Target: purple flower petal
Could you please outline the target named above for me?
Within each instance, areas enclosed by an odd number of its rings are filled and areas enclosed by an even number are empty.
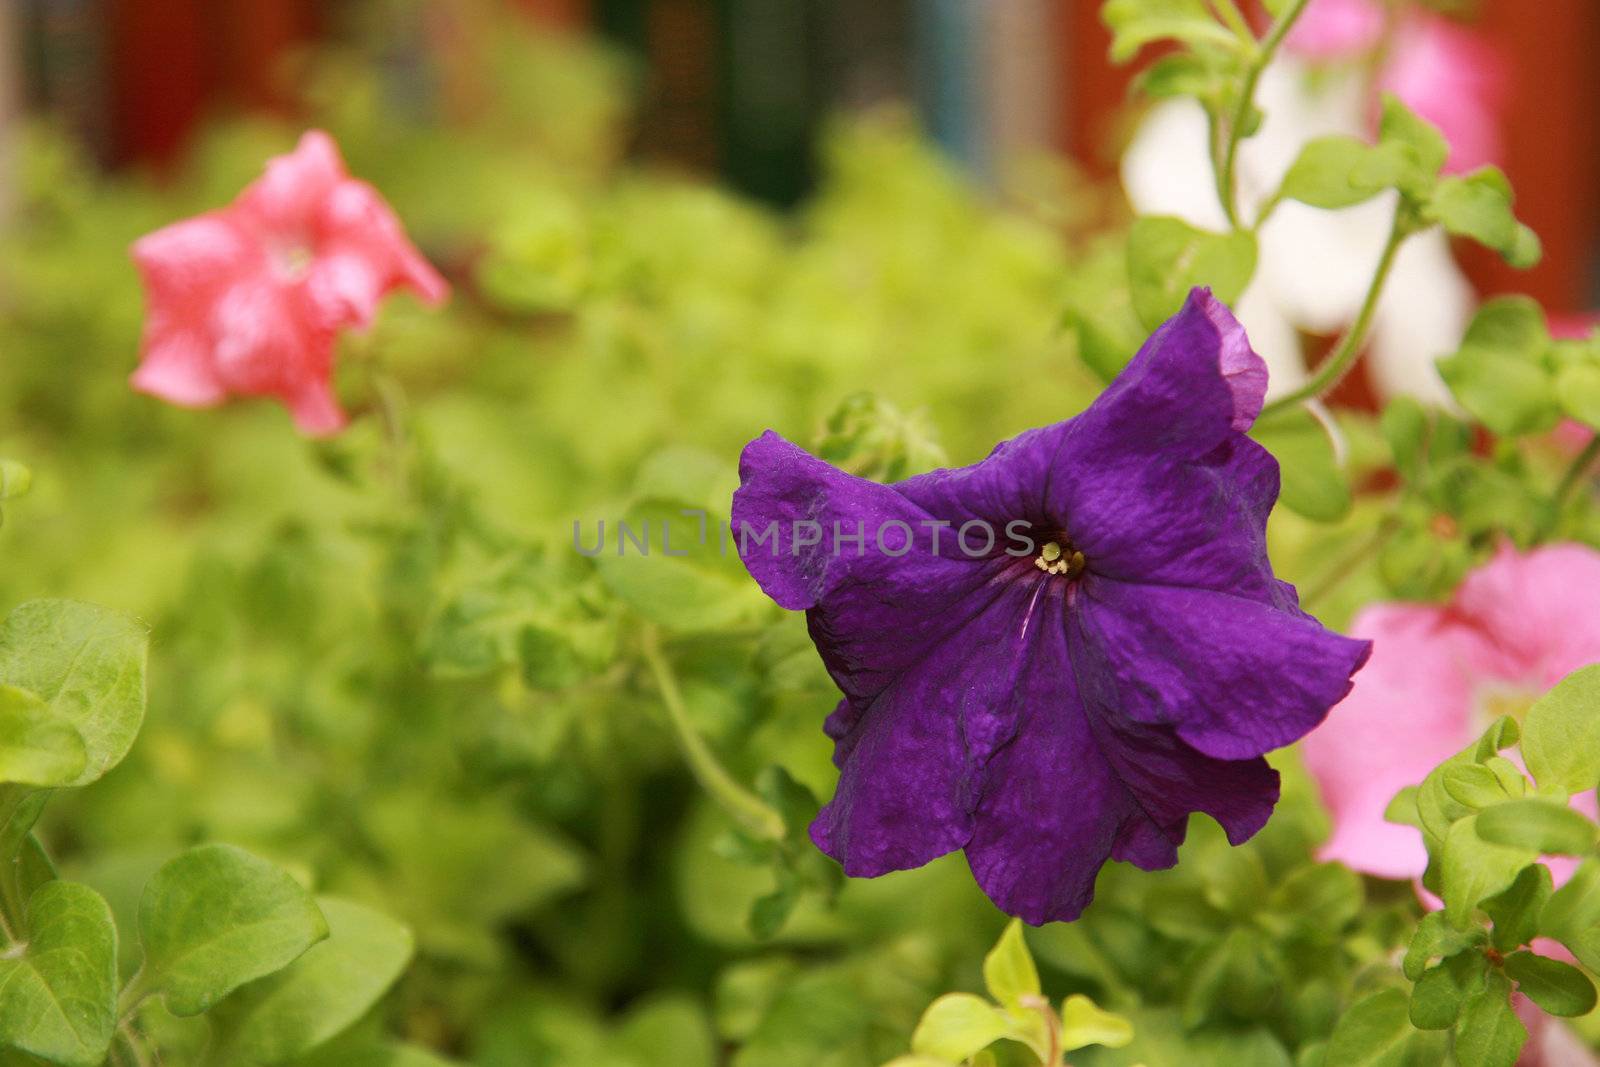
[[[741,458],[741,484],[732,501],[733,528],[743,562],[765,592],[784,608],[807,611],[811,633],[836,681],[850,698],[866,702],[982,608],[980,593],[989,579],[979,561],[947,555],[953,535],[923,525],[931,517],[891,488],[841,472],[770,431],[748,444]],[[942,533],[939,555],[932,550],[932,538]],[[858,531],[863,539],[859,547],[852,539]]]
[[[1034,645],[1028,681],[1034,689],[1016,739],[990,759],[987,790],[981,799],[966,852],[976,880],[998,907],[1031,923],[1074,920],[1092,899],[1097,872],[1109,858],[1130,861],[1148,870],[1174,865],[1192,811],[1207,811],[1220,821],[1233,842],[1245,840],[1265,824],[1278,795],[1277,775],[1263,760],[1221,761],[1193,752],[1167,729],[1127,722],[1120,718],[1116,683],[1101,679],[1080,690],[1082,673],[1064,630],[1046,627]]]
[[[829,720],[829,733],[837,739],[836,760],[843,769],[835,795],[811,825],[812,840],[854,876],[872,876],[917,866],[966,844],[991,755],[1011,741],[1033,694],[1029,680],[1039,678],[1027,658],[1038,643],[1032,637],[1040,626],[1059,627],[1063,588],[1005,583],[989,600],[983,613],[941,644],[924,649],[925,658],[898,678],[864,707],[847,699]]]
[[[974,520],[989,522],[1000,532],[1012,520],[1024,520],[1038,530],[1060,528],[1060,518],[1050,510],[1046,493],[1068,434],[1069,422],[1046,427],[1030,430],[997,445],[985,459],[967,467],[935,470],[894,484],[894,488],[925,511],[957,525]]]
[[[1204,589],[1128,584],[1093,576],[1084,582],[1076,617],[1082,638],[1095,655],[1094,669],[1117,682],[1121,714],[1141,724],[1172,726],[1182,740],[1208,756],[1228,760],[1247,759],[1296,741],[1322,722],[1330,708],[1350,691],[1352,674],[1366,662],[1372,644],[1332,633],[1306,614]]]

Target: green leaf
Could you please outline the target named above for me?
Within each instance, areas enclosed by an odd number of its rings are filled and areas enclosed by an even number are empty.
[[[1401,789],[1387,805],[1383,814],[1384,821],[1402,825],[1412,826],[1419,829],[1424,828],[1418,804],[1420,787],[1410,786]]]
[[[954,993],[939,997],[925,1011],[913,1034],[911,1043],[913,1052],[950,1061],[962,1061],[1006,1035],[1009,1029],[1004,1013],[982,998],[970,994]]]
[[[748,929],[757,940],[766,941],[774,937],[785,925],[801,898],[798,888],[792,884],[788,884],[758,898],[752,903],[747,922]]]
[[[125,616],[88,604],[66,600],[34,600],[17,606],[0,625],[0,682],[31,691],[48,705],[52,715],[73,726],[83,740],[86,758],[84,770],[66,785],[80,786],[97,779],[124,757],[139,730],[145,710],[146,628]]]
[[[0,685],[0,781],[35,786],[57,786],[69,784],[82,775],[87,762],[87,755],[82,737],[71,723],[52,715],[43,701],[30,692],[7,685]]]
[[[1416,114],[1392,93],[1385,93],[1380,122],[1380,147],[1384,150],[1369,157],[1368,169],[1361,175],[1361,180],[1395,186],[1412,201],[1425,202],[1431,194],[1440,171],[1448,157],[1450,146],[1438,128]]]
[[[1180,219],[1162,216],[1139,217],[1133,224],[1128,241],[1128,270],[1135,311],[1147,331],[1155,329],[1179,310],[1193,288],[1208,285],[1218,300],[1230,304],[1241,295],[1255,272],[1257,249],[1254,237],[1247,233],[1219,234],[1194,228]]]
[[[1430,427],[1429,416],[1415,399],[1403,396],[1394,398],[1385,408],[1380,418],[1381,429],[1393,456],[1396,469],[1410,482],[1418,478],[1427,449]]]
[[[1455,1050],[1457,1062],[1474,1067],[1514,1067],[1528,1034],[1510,1004],[1511,983],[1499,973],[1491,972],[1483,989],[1467,999],[1456,1031]]]
[[[1445,790],[1457,801],[1467,807],[1480,810],[1507,800],[1509,796],[1497,775],[1484,764],[1468,763],[1446,767],[1442,779]]]
[[[138,922],[145,962],[135,987],[145,994],[163,996],[168,1010],[179,1017],[200,1014],[244,984],[278,971],[328,935],[328,928],[313,898],[287,872],[236,847],[216,844],[192,848],[164,864],[148,882],[139,905]]]
[[[1540,914],[1539,926],[1540,932],[1561,942],[1586,966],[1593,970],[1600,969],[1600,861],[1590,858],[1582,862],[1566,883],[1554,892]]]
[[[1555,392],[1564,412],[1569,416],[1591,427],[1600,428],[1600,367],[1590,363],[1570,363],[1563,366],[1557,371],[1555,381]]]
[[[1221,84],[1218,70],[1194,52],[1181,52],[1161,57],[1150,64],[1134,80],[1131,91],[1153,99],[1167,99],[1177,97],[1193,97],[1199,99],[1207,99],[1217,92]]]
[[[218,1044],[236,1059],[268,1065],[278,1064],[304,1054],[336,1036],[368,1012],[397,979],[411,957],[413,942],[409,930],[388,916],[367,907],[337,898],[321,897],[316,899],[331,933],[288,967],[241,988],[215,1008],[212,1016],[219,1028]]]
[[[1417,1058],[1417,1049],[1428,1047],[1418,1040],[1424,1037],[1409,1021],[1408,997],[1400,990],[1391,988],[1377,992],[1356,1003],[1339,1020],[1329,1040],[1325,1062],[1326,1067],[1423,1067],[1440,1061]]]
[[[813,450],[817,456],[856,476],[884,482],[896,481],[949,464],[925,412],[904,412],[871,392],[859,392],[846,397],[828,416]],[[738,486],[737,473],[732,470],[719,496],[726,502]]]
[[[1280,499],[1285,506],[1306,517],[1320,522],[1335,522],[1349,512],[1352,500],[1349,482],[1339,464],[1328,428],[1304,406],[1297,406],[1263,416],[1250,430],[1250,436],[1269,450],[1279,460],[1281,475]]]
[[[1508,295],[1493,298],[1484,302],[1475,314],[1463,338],[1463,344],[1532,357],[1544,349],[1550,340],[1545,313],[1536,301],[1521,295]]]
[[[1494,923],[1492,944],[1498,951],[1505,953],[1531,941],[1538,935],[1542,911],[1552,896],[1553,882],[1549,869],[1540,862],[1524,868],[1508,889],[1484,901],[1481,905]]]
[[[1528,769],[1541,791],[1575,794],[1593,789],[1600,778],[1600,664],[1594,664],[1569,674],[1534,704],[1525,718],[1521,751]]]
[[[624,1022],[609,1042],[612,1054],[626,1058],[625,1062],[643,1067],[711,1067],[720,1062],[711,1026],[703,1006],[689,995],[651,995],[641,1004],[630,1009]]]
[[[1526,951],[1517,951],[1505,957],[1505,973],[1516,983],[1519,990],[1550,1014],[1565,1017],[1586,1016],[1596,1005],[1596,990],[1590,979],[1577,968],[1565,962]]]
[[[713,631],[748,624],[768,611],[764,599],[739,563],[737,537],[729,537],[724,545],[717,523],[706,523],[701,542],[703,515],[686,514],[680,503],[653,500],[636,503],[623,519],[631,538],[624,543],[620,526],[596,561],[603,584],[619,599],[643,617],[675,632]],[[750,537],[759,538],[765,531],[752,529]],[[752,551],[771,551],[766,547],[752,544]],[[872,531],[866,532],[870,549]]]
[[[1475,928],[1467,931],[1457,931],[1447,923],[1442,912],[1434,911],[1425,915],[1420,922],[1403,959],[1403,974],[1414,983],[1420,979],[1430,962],[1436,958],[1454,956],[1464,949],[1480,944],[1484,941],[1483,931]]]
[[[1453,797],[1444,785],[1445,775],[1454,767],[1479,761],[1481,741],[1443,762],[1425,777],[1415,796],[1418,818],[1425,835],[1430,841],[1441,844],[1453,825],[1459,820],[1472,814],[1472,810]],[[1430,852],[1435,849],[1430,843]]]
[[[1504,351],[1465,344],[1459,351],[1438,361],[1438,369],[1461,405],[1496,433],[1513,436],[1547,431],[1557,423],[1561,412],[1550,373],[1539,360]]]
[[[1458,929],[1463,929],[1470,923],[1473,911],[1483,899],[1499,893],[1510,886],[1522,869],[1537,858],[1537,852],[1531,848],[1507,846],[1486,841],[1477,833],[1476,822],[1482,816],[1470,816],[1455,823],[1445,837],[1441,861],[1441,891],[1447,920]]]
[[[1264,933],[1241,926],[1233,929],[1199,958],[1183,998],[1184,1024],[1193,1027],[1226,1015],[1241,1019],[1257,1019],[1272,1009],[1283,984],[1283,964],[1278,947]]]
[[[1483,765],[1495,776],[1506,796],[1513,798],[1521,798],[1527,794],[1529,783],[1519,767],[1504,757],[1496,755],[1485,760]]]
[[[1581,855],[1588,853],[1596,841],[1596,826],[1578,811],[1550,800],[1536,799],[1519,799],[1505,802],[1484,810],[1476,819],[1478,834],[1491,843],[1532,849],[1542,854]]]
[[[1507,262],[1521,270],[1536,265],[1541,253],[1538,238],[1528,227],[1517,221],[1512,209],[1512,192],[1508,181],[1498,168],[1487,166],[1464,176],[1450,176],[1440,180],[1425,210],[1425,217],[1442,225],[1449,233],[1470,238],[1500,253]]]
[[[1488,962],[1482,953],[1470,949],[1452,956],[1424,972],[1413,988],[1409,1006],[1409,1019],[1416,1028],[1427,1030],[1445,1030],[1455,1025],[1467,998],[1481,988],[1487,972]]]
[[[13,1047],[67,1067],[95,1067],[106,1057],[116,1025],[116,928],[109,908],[98,894],[84,885],[54,880],[35,891],[27,904],[25,947],[0,955],[0,1047]]]
[[[1473,751],[1475,760],[1487,764],[1498,753],[1517,745],[1521,737],[1521,729],[1514,718],[1508,715],[1501,715],[1495,719],[1480,737]]]
[[[1112,33],[1111,58],[1115,63],[1122,63],[1134,57],[1144,45],[1163,40],[1178,40],[1186,43],[1235,48],[1241,43],[1214,19],[1203,0],[1108,0],[1101,10],[1102,21]]]
[[[1269,907],[1294,919],[1326,930],[1338,931],[1360,914],[1364,901],[1364,891],[1360,876],[1342,863],[1329,862],[1307,866],[1295,871],[1272,892]]]
[[[1006,927],[997,943],[984,959],[983,972],[986,988],[995,1001],[1008,1009],[1019,1010],[1024,1009],[1023,998],[1041,996],[1041,990],[1038,972],[1025,940],[1021,920],[1013,919]]]
[[[1280,196],[1325,209],[1340,209],[1364,202],[1382,190],[1386,183],[1373,180],[1381,175],[1382,169],[1373,158],[1379,150],[1353,137],[1334,135],[1314,139],[1305,145],[1285,176],[1280,191]]]
[[[1081,994],[1075,994],[1066,998],[1062,1006],[1063,1028],[1060,1037],[1062,1050],[1068,1052],[1092,1045],[1099,1045],[1111,1048],[1121,1048],[1130,1043],[1134,1035],[1132,1024],[1124,1017],[1101,1009],[1089,998]]]

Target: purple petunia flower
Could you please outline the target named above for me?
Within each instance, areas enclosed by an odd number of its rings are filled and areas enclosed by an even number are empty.
[[[1197,290],[1082,415],[1002,442],[982,463],[883,485],[842,473],[769,431],[745,447],[732,515],[745,565],[764,591],[785,609],[806,610],[811,636],[844,697],[825,725],[841,772],[837,791],[810,828],[815,843],[854,876],[877,877],[963,848],[978,883],[1001,909],[1033,923],[1075,919],[1092,899],[1095,876],[1109,857],[1154,870],[1174,865],[1192,811],[1213,815],[1236,845],[1261,829],[1278,799],[1278,776],[1261,755],[1304,736],[1344,696],[1371,646],[1330,632],[1298,608],[1295,589],[1273,577],[1264,528],[1279,487],[1277,462],[1244,434],[1261,410],[1267,371],[1232,314],[1206,290]]]

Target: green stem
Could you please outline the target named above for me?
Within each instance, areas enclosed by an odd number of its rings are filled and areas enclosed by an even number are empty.
[[[1272,26],[1256,52],[1246,72],[1244,83],[1226,132],[1227,139],[1217,177],[1218,190],[1226,216],[1235,230],[1242,229],[1235,203],[1235,175],[1242,132],[1248,118],[1260,77],[1310,0],[1293,0],[1292,4]]]
[[[1552,512],[1557,516],[1567,500],[1600,455],[1600,433],[1596,433],[1567,468],[1552,497]]]
[[[1254,44],[1254,34],[1248,22],[1244,17],[1235,0],[1212,0],[1212,5],[1222,19],[1233,32],[1243,40]]]
[[[145,1050],[139,1033],[129,1024],[125,1022],[119,1026],[118,1034],[122,1041],[112,1043],[112,1062],[119,1065],[125,1062],[122,1052],[124,1047],[132,1058],[131,1067],[149,1067],[151,1061]]]
[[[23,899],[18,881],[20,853],[44,807],[50,792],[16,784],[0,785],[0,948],[21,943],[27,901]]]
[[[125,1023],[129,1023],[139,1007],[150,993],[146,987],[146,971],[142,966],[123,988],[118,998],[117,1011],[118,1018]]]
[[[1397,209],[1395,219],[1375,273],[1356,319],[1332,355],[1325,359],[1312,376],[1303,386],[1266,404],[1261,414],[1265,416],[1300,402],[1317,398],[1338,384],[1353,366],[1360,354],[1370,328],[1371,322],[1400,246],[1410,233],[1403,207]]]
[[[718,761],[690,721],[672,668],[663,654],[655,630],[645,629],[642,641],[643,655],[652,673],[689,768],[700,785],[733,817],[751,832],[764,839],[780,840],[787,834],[781,816],[757,796],[738,783]]]

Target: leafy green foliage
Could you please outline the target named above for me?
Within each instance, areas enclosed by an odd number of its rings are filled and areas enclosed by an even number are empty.
[[[1541,856],[1555,854],[1593,856],[1600,827],[1566,802],[1574,792],[1586,789],[1597,759],[1584,740],[1596,701],[1596,668],[1585,668],[1567,677],[1530,708],[1521,728],[1509,717],[1495,721],[1480,739],[1435,769],[1396,814],[1412,809],[1431,858],[1423,883],[1444,900],[1444,911],[1427,914],[1418,925],[1403,959],[1402,974],[1413,983],[1405,1019],[1416,1030],[1450,1033],[1454,1058],[1465,1067],[1514,1065],[1529,1034],[1510,1002],[1515,990],[1553,1016],[1587,1015],[1597,1003],[1593,981],[1583,968],[1532,950],[1536,937],[1554,937],[1588,968],[1597,962],[1595,932],[1600,922],[1600,878],[1590,857],[1559,890]],[[1370,1000],[1361,1023],[1354,1008],[1339,1025],[1347,1040],[1327,1062],[1337,1064],[1348,1049],[1349,1062],[1389,1062],[1370,1058],[1411,1039],[1392,1017],[1398,996],[1387,990]],[[1520,747],[1521,765],[1503,754]]]
[[[283,968],[327,933],[327,926],[310,895],[284,871],[235,847],[212,845],[193,848],[165,863],[146,886],[139,910],[139,933],[144,953],[143,969],[133,984],[141,993],[163,996],[167,1009],[177,1016],[200,1014],[239,986]]]
[[[1308,518],[1323,522],[1336,522],[1350,511],[1352,498],[1348,479],[1338,460],[1328,426],[1308,409],[1302,407],[1269,414],[1258,420],[1251,430],[1251,436],[1271,451],[1279,460],[1282,474],[1280,500],[1283,505]]]
[[[278,1064],[288,1062],[339,1035],[363,1016],[395,981],[411,957],[413,944],[409,930],[379,912],[345,900],[323,897],[316,902],[327,921],[328,936],[285,969],[242,988],[217,1007],[215,1041],[223,1059],[253,1064]]]
[[[1162,40],[1177,40],[1188,44],[1236,47],[1239,41],[1219,24],[1204,0],[1107,0],[1102,9],[1102,19],[1113,34],[1111,56],[1114,61],[1122,62],[1132,58],[1146,44]]]
[[[1135,1036],[1129,1021],[1099,1008],[1087,996],[1077,994],[1065,999],[1058,1014],[1042,991],[1038,970],[1024,938],[1020,921],[1012,920],[982,963],[983,978],[991,1001],[969,993],[950,993],[937,998],[924,1012],[911,1039],[913,1056],[896,1059],[893,1067],[949,1064],[972,1060],[998,1041],[1007,1040],[1025,1046],[1041,1065],[1059,1064],[1062,1054],[1095,1045],[1111,1048],[1125,1047]]]
[[[1386,188],[1383,178],[1386,159],[1383,150],[1348,136],[1334,135],[1312,140],[1305,145],[1285,176],[1279,191],[1281,197],[1303,202],[1314,207],[1332,210],[1348,207],[1368,200]]]
[[[1496,432],[1515,435],[1544,431],[1554,426],[1561,413],[1554,385],[1552,360],[1553,345],[1545,329],[1543,312],[1527,298],[1508,297],[1490,301],[1480,309],[1463,340],[1461,350],[1439,363],[1441,372],[1464,407]]]
[[[1342,1018],[1328,1045],[1325,1063],[1345,1067],[1416,1067],[1439,1062],[1442,1042],[1414,1028],[1410,1022],[1406,997],[1399,990],[1387,989],[1373,994],[1354,1005]]]
[[[43,700],[26,690],[5,686],[0,688],[0,781],[35,786],[67,785],[79,777],[86,768],[88,756],[82,736],[73,724],[54,714]]]
[[[1196,229],[1178,218],[1151,216],[1136,219],[1128,239],[1128,271],[1134,309],[1145,328],[1151,331],[1177,312],[1193,287],[1208,284],[1218,299],[1230,304],[1242,294],[1255,271],[1257,252],[1255,238],[1249,233],[1218,234]]]
[[[91,605],[71,601],[43,600],[20,604],[0,624],[0,678],[8,685],[36,695],[47,706],[50,717],[71,727],[78,736],[79,744],[66,743],[69,760],[80,747],[84,757],[83,770],[64,785],[83,785],[98,778],[124,757],[138,732],[144,711],[146,640],[144,628],[128,618]]]
[[[105,1059],[115,1025],[117,930],[106,902],[88,886],[53,880],[32,893],[13,945],[0,958],[0,1043],[70,1067],[93,1067]]]

